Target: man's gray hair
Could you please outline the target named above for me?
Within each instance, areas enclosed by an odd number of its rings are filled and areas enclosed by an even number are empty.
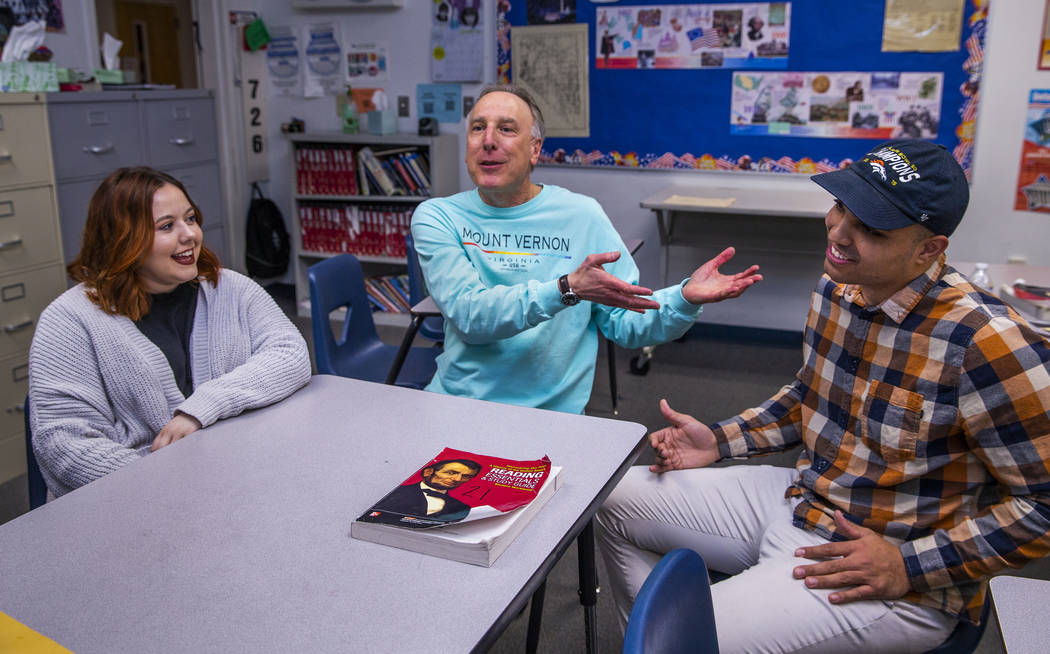
[[[545,130],[542,112],[530,93],[524,89],[511,84],[489,84],[484,87],[478,96],[478,100],[490,93],[499,92],[503,92],[512,94],[524,101],[529,108],[532,116],[533,122],[530,137],[541,141],[545,135]]]

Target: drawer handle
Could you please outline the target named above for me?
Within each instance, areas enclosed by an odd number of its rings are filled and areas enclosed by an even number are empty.
[[[171,145],[181,146],[192,145],[196,139],[193,137],[185,138],[175,137],[168,140]]]
[[[6,249],[20,245],[23,243],[23,239],[21,237],[17,237],[11,240],[0,242],[0,250]]]
[[[20,323],[3,325],[4,332],[11,333],[24,329],[33,325],[33,319],[28,319]]]
[[[18,413],[24,413],[25,409],[24,403],[18,403],[5,409],[5,412],[9,414]]]
[[[102,154],[108,153],[114,149],[114,146],[110,143],[100,146],[84,146],[83,149],[84,152],[97,155]]]

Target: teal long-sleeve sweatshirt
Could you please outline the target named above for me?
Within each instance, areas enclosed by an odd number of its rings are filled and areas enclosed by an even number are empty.
[[[429,292],[445,317],[445,351],[437,358],[438,370],[427,390],[512,404],[581,414],[591,394],[598,343],[597,330],[621,346],[632,348],[661,343],[679,337],[692,325],[702,308],[683,299],[679,284],[653,293],[661,308],[641,314],[584,301],[573,307],[562,305],[556,279],[575,270],[589,254],[620,250],[621,259],[605,267],[608,272],[630,283],[638,283],[638,269],[605,213],[594,199],[547,184],[534,199],[517,206],[502,209],[484,204],[476,189],[421,204],[413,214],[412,233]]]

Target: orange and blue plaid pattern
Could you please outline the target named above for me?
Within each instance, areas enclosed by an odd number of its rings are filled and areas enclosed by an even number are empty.
[[[875,530],[899,545],[913,589],[904,598],[977,622],[985,597],[987,576],[1006,567],[1017,567],[1050,551],[1050,348],[1045,339],[999,299],[978,289],[941,259],[925,273],[879,306],[865,306],[857,287],[837,284],[824,276],[813,295],[804,335],[804,363],[793,382],[760,406],[713,426],[723,458],[777,451],[800,441],[805,445],[795,466],[799,476],[786,495],[803,498],[794,513],[794,525],[839,541],[832,514],[839,508],[853,521]]]

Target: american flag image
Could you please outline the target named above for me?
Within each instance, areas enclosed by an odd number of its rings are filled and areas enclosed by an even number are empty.
[[[796,172],[797,167],[796,162],[786,155],[775,161],[777,167],[778,166],[782,169],[781,172]]]
[[[722,170],[732,170],[737,167],[734,161],[733,161],[728,156],[724,155],[715,160],[716,168]]]
[[[965,42],[966,49],[970,56],[963,64],[964,70],[973,70],[980,66],[983,60],[983,50],[979,36],[975,31]]]
[[[650,162],[647,167],[649,168],[664,169],[670,169],[674,167],[676,162],[676,158],[674,154],[670,152],[667,152]]]
[[[815,164],[815,169],[817,173],[822,173],[831,172],[839,168],[826,159],[822,159]]]
[[[680,163],[684,165],[689,168],[695,168],[697,164],[697,160],[695,156],[690,153],[687,153],[682,155],[679,159]]]
[[[714,27],[705,29],[697,27],[686,32],[690,42],[692,52],[702,48],[716,48],[720,46],[721,41],[718,31]]]
[[[964,122],[972,121],[976,119],[977,107],[978,105],[976,96],[968,98],[964,101],[964,105],[961,112],[961,116]]]

